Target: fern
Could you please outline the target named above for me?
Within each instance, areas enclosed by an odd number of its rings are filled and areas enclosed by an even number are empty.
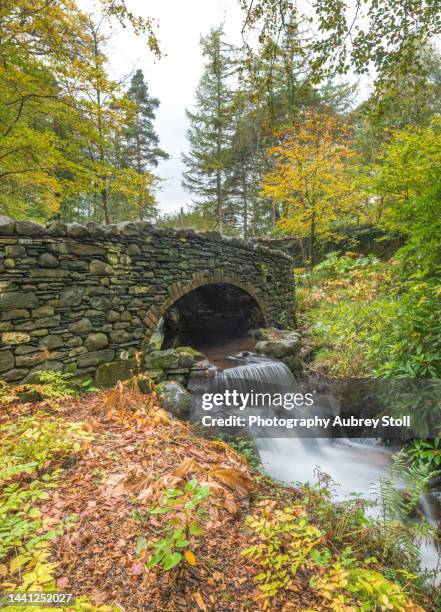
[[[381,507],[383,522],[406,519],[411,514],[421,497],[426,491],[428,482],[435,476],[441,472],[437,471],[429,471],[422,465],[408,463],[408,458],[404,450],[400,450],[394,457],[394,464],[389,468],[387,477],[381,479],[377,491]]]
[[[439,471],[429,471],[423,466],[414,463],[410,465],[405,451],[401,450],[394,457],[394,464],[389,468],[387,477],[381,479],[376,490],[380,511],[381,538],[384,558],[391,554],[396,556],[398,552],[406,556],[414,567],[418,567],[420,560],[420,542],[434,537],[434,529],[423,519],[417,523],[405,524],[414,510],[421,496],[425,494],[428,483]]]

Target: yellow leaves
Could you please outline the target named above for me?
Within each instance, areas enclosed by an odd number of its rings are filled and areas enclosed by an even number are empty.
[[[348,144],[348,128],[334,117],[317,113],[309,113],[306,118],[284,134],[283,145],[268,150],[273,159],[273,168],[263,178],[261,185],[261,195],[283,205],[283,213],[279,225],[283,230],[307,236],[314,221],[316,235],[323,235],[327,230],[331,222],[343,213],[349,213],[357,198],[351,176],[351,172],[355,154]]]
[[[9,566],[9,572],[12,576],[13,575],[20,569],[21,569],[26,565],[32,560],[32,557],[28,555],[19,555],[11,559]]]
[[[184,557],[188,564],[192,566],[194,566],[197,564],[197,560],[196,557],[192,551],[188,550],[186,550],[184,554]]]

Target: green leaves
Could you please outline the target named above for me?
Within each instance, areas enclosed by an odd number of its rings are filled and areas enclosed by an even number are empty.
[[[202,533],[202,528],[200,525],[193,523],[192,525],[191,523],[189,530],[191,535],[198,536],[200,536]]]
[[[24,416],[0,426],[0,563],[14,552],[8,566],[9,578],[12,582],[6,581],[8,587],[23,585],[30,590],[40,590],[42,586],[46,587],[52,583],[56,564],[50,562],[49,542],[62,534],[64,529],[62,523],[55,526],[47,520],[38,507],[39,502],[50,499],[50,489],[55,488],[61,472],[54,464],[55,460],[61,460],[70,454],[78,451],[83,441],[91,437],[82,428],[80,423],[72,424],[41,411],[28,416]],[[29,476],[38,472],[41,477],[31,480]]]
[[[186,483],[183,489],[167,489],[160,505],[147,512],[136,511],[132,514],[139,522],[144,523],[148,515],[164,515],[163,539],[149,543],[144,536],[138,538],[136,546],[136,555],[141,555],[143,551],[150,548],[153,552],[146,565],[148,569],[159,564],[166,571],[171,570],[184,559],[191,565],[196,565],[196,557],[190,548],[195,546],[195,539],[204,534],[200,522],[194,519],[203,519],[206,515],[205,502],[210,492],[209,485],[200,485],[193,479]]]
[[[282,509],[265,507],[260,515],[246,517],[246,524],[257,534],[258,544],[242,550],[242,554],[251,559],[264,571],[256,575],[256,579],[265,602],[265,607],[269,606],[269,600],[275,596],[279,590],[285,588],[305,561],[311,557],[321,538],[321,531],[316,527],[310,524],[302,506],[298,505],[289,508]]]
[[[183,558],[183,554],[176,552],[172,552],[174,553],[166,554],[164,557],[162,563],[163,569],[167,571],[173,568],[178,564],[180,563]]]

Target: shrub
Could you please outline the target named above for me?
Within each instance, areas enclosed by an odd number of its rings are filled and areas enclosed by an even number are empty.
[[[207,516],[206,501],[210,492],[209,485],[199,485],[196,480],[190,480],[183,489],[169,489],[159,505],[146,513],[136,510],[133,515],[141,524],[148,519],[150,515],[164,514],[164,526],[162,530],[164,538],[154,542],[148,542],[144,536],[139,537],[135,548],[138,555],[144,550],[151,549],[152,553],[146,565],[149,569],[159,564],[166,571],[170,570],[179,564],[184,560],[192,566],[198,562],[193,551],[195,547],[197,538],[201,536],[203,532],[202,523]]]
[[[56,564],[50,562],[49,542],[63,532],[63,525],[50,526],[38,508],[40,502],[50,499],[49,490],[54,488],[60,476],[59,461],[67,456],[80,450],[82,443],[90,438],[79,423],[71,424],[43,412],[37,412],[36,414],[19,418],[15,421],[0,425],[0,565],[7,569],[2,572],[5,579],[0,586],[6,590],[37,590],[54,586],[53,572]]]

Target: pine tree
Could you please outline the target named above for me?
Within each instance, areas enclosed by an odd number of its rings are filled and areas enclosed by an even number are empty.
[[[183,187],[193,195],[196,207],[215,219],[217,229],[222,232],[235,224],[235,216],[231,206],[230,194],[228,188],[228,177],[231,160],[231,141],[233,128],[232,103],[232,79],[235,69],[232,47],[224,43],[222,27],[212,30],[208,36],[201,39],[201,45],[206,62],[203,74],[196,92],[196,107],[194,112],[187,111],[190,127],[187,132],[190,149],[189,153],[182,156],[186,169],[183,174]]]
[[[158,99],[150,96],[142,70],[138,69],[132,77],[127,94],[128,99],[134,104],[125,132],[126,140],[126,160],[129,166],[142,173],[158,165],[159,161],[168,159],[169,155],[159,147],[159,138],[154,128],[155,115],[160,103]]]

